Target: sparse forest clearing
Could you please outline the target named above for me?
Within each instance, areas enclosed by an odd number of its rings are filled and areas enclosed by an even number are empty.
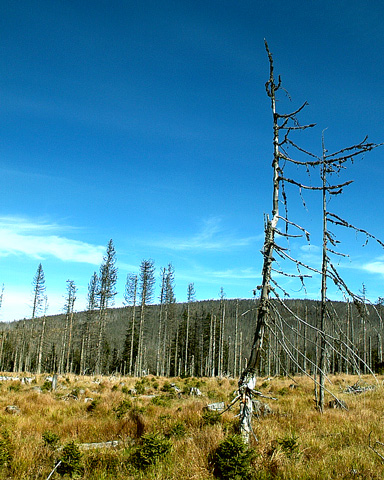
[[[238,426],[238,406],[220,415],[203,409],[209,404],[220,402],[230,403],[237,388],[237,380],[225,378],[167,378],[151,376],[139,378],[123,377],[77,377],[72,375],[58,376],[57,388],[53,392],[51,382],[42,374],[25,383],[18,380],[2,380],[0,388],[0,415],[1,429],[0,452],[0,479],[47,479],[57,463],[63,461],[50,478],[115,479],[214,479],[213,453],[224,439],[236,433]],[[259,441],[251,440],[250,448],[253,453],[250,479],[383,479],[384,465],[379,455],[384,455],[384,447],[377,442],[384,441],[383,425],[384,419],[383,376],[377,376],[378,384],[371,375],[362,377],[339,375],[331,377],[332,385],[326,386],[347,405],[348,410],[327,407],[322,415],[315,408],[313,381],[309,378],[297,376],[293,378],[281,377],[258,379],[258,385],[264,395],[278,400],[259,398],[273,409],[272,413],[253,420],[254,431]],[[347,388],[357,383],[362,387],[361,393],[346,393]],[[194,386],[201,392],[201,396],[189,395]],[[81,445],[116,441],[103,445]],[[326,405],[333,399],[326,396]]]

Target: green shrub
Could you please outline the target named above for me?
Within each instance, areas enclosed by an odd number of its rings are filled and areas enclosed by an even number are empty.
[[[161,389],[161,391],[168,393],[172,392],[173,390],[170,383],[166,381],[163,385]]]
[[[77,444],[73,441],[68,443],[63,447],[62,454],[59,460],[61,462],[56,471],[62,476],[68,474],[71,478],[74,475],[81,474],[83,470],[81,462],[82,455]]]
[[[141,395],[145,394],[146,387],[147,383],[145,380],[145,377],[141,380],[136,381],[134,388],[136,390],[137,394]]]
[[[173,437],[180,438],[185,436],[186,434],[186,428],[184,423],[180,421],[177,421],[177,422],[170,426],[166,434],[167,437]]]
[[[98,399],[93,399],[87,406],[86,408],[87,412],[92,413],[93,413],[98,405],[100,400]]]
[[[9,467],[11,463],[12,459],[12,447],[10,439],[9,434],[6,430],[2,432],[2,437],[4,437],[0,439],[0,466],[3,467]]]
[[[251,463],[255,456],[254,452],[244,442],[240,435],[232,435],[223,441],[213,453],[210,459],[214,469],[213,472],[216,477],[225,480],[237,480],[250,479],[252,471]]]
[[[12,384],[8,386],[8,390],[12,392],[12,391],[15,392],[19,392],[21,388],[21,383],[19,382],[15,382],[17,383],[12,383]]]
[[[126,399],[124,399],[114,410],[118,419],[122,418],[132,407],[132,404],[130,400]]]
[[[130,458],[131,462],[136,468],[145,469],[163,459],[170,451],[172,447],[172,443],[167,439],[157,433],[149,433],[142,436],[140,445],[135,449]]]
[[[52,387],[52,382],[48,380],[46,380],[42,386],[41,389],[44,393],[45,392],[51,391]]]
[[[151,402],[153,405],[165,407],[170,406],[171,402],[171,398],[165,395],[158,395],[160,396],[156,396],[151,399]]]
[[[214,425],[220,423],[222,419],[222,416],[217,412],[216,411],[204,410],[202,414],[202,421],[203,425]]]
[[[293,433],[285,435],[283,438],[277,439],[277,443],[281,448],[288,458],[298,457],[299,453],[299,446],[297,441],[298,439],[297,435],[293,432]]]
[[[44,432],[43,431],[42,437],[44,444],[44,446],[49,447],[53,449],[55,449],[59,444],[60,439],[58,435],[48,430]]]

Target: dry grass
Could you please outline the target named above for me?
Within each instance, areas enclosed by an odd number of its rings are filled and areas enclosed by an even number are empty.
[[[44,445],[43,434],[49,431],[57,435],[62,446],[71,441],[78,443],[102,442],[119,439],[119,447],[112,449],[83,451],[82,472],[78,477],[90,480],[125,479],[191,479],[202,480],[214,478],[208,463],[208,455],[227,435],[235,431],[237,422],[235,415],[237,411],[225,413],[218,424],[205,424],[202,414],[204,406],[217,400],[229,402],[236,387],[236,381],[227,379],[167,379],[151,377],[139,381],[131,378],[102,378],[100,384],[90,377],[60,377],[57,390],[38,392],[35,387],[44,385],[45,378],[41,375],[30,385],[23,385],[17,382],[3,382],[0,386],[0,464],[3,460],[1,445],[5,445],[13,459],[0,466],[0,479],[46,479],[60,455],[60,451]],[[313,385],[309,378],[297,377],[297,388],[291,389],[292,380],[281,378],[259,380],[258,387],[264,394],[278,397],[278,401],[268,401],[274,412],[271,416],[254,421],[254,430],[259,442],[253,442],[251,447],[255,450],[254,479],[383,479],[384,466],[380,458],[369,447],[369,434],[372,441],[384,441],[384,388],[380,377],[377,389],[357,395],[339,394],[340,398],[347,402],[349,410],[327,409],[322,416],[314,408]],[[173,446],[170,454],[162,461],[144,471],[134,468],[130,462],[130,453],[142,435],[150,432],[160,432],[172,441]],[[337,394],[357,381],[355,377],[337,376],[332,378],[332,391]],[[188,397],[189,386],[198,386],[204,397]],[[184,393],[180,397],[169,392],[169,384],[172,380]],[[9,414],[5,410],[8,405],[16,405],[20,410],[19,414]],[[137,385],[145,395],[132,396],[128,392]],[[85,398],[92,398],[94,402],[91,407]],[[384,456],[384,448],[377,444],[377,448]],[[374,379],[367,377],[366,381],[373,385]],[[61,478],[56,472],[52,478]]]

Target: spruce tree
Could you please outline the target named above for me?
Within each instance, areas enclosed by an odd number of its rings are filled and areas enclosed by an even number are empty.
[[[45,295],[45,277],[41,262],[38,267],[35,275],[32,282],[33,288],[33,296],[32,315],[32,319],[36,318],[42,311],[44,303]]]

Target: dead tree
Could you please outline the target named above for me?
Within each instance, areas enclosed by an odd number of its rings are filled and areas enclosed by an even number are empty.
[[[323,412],[324,404],[324,383],[325,359],[327,346],[326,341],[326,321],[328,316],[327,282],[329,278],[341,290],[342,294],[351,297],[365,321],[366,316],[365,309],[365,292],[360,296],[351,291],[339,274],[334,264],[331,260],[331,256],[346,257],[344,253],[334,250],[339,243],[336,237],[329,229],[329,225],[342,226],[364,234],[366,238],[366,242],[370,239],[375,239],[382,247],[384,245],[380,240],[366,231],[353,226],[337,215],[328,210],[328,197],[341,195],[344,188],[353,182],[350,180],[337,185],[329,183],[329,177],[333,174],[339,174],[348,162],[353,162],[355,158],[379,146],[378,144],[368,142],[366,137],[359,143],[332,153],[328,152],[325,147],[323,131],[322,146],[322,157],[311,162],[312,167],[320,164],[321,168],[323,223],[323,243],[321,276],[322,280],[321,290],[320,339],[319,379],[318,406],[319,410]],[[364,322],[364,343],[363,356],[364,373],[371,369],[367,358],[366,347],[366,327]]]
[[[297,120],[297,114],[306,106],[306,102],[295,111],[287,114],[281,114],[277,112],[276,95],[281,88],[281,79],[275,80],[273,59],[266,41],[265,43],[269,64],[269,79],[266,83],[266,92],[270,99],[273,118],[273,159],[272,163],[273,175],[272,210],[271,216],[265,215],[265,231],[264,244],[262,252],[263,256],[262,279],[261,285],[256,288],[260,291],[260,298],[257,311],[257,320],[255,333],[248,362],[239,379],[240,419],[240,429],[244,441],[248,443],[252,428],[251,424],[252,414],[252,398],[256,381],[256,374],[260,361],[265,331],[271,311],[270,294],[277,286],[272,279],[272,272],[275,252],[283,258],[290,258],[286,250],[276,244],[275,239],[276,234],[289,238],[288,227],[293,226],[297,228],[309,238],[309,234],[301,227],[288,220],[287,216],[281,217],[279,211],[279,204],[281,200],[286,201],[284,187],[285,182],[296,184],[301,188],[301,184],[284,177],[283,163],[291,162],[284,149],[289,143],[289,135],[292,131],[308,129],[314,124],[300,126]],[[285,231],[279,231],[277,227],[279,219],[285,223]],[[298,269],[303,265],[299,262],[295,262]],[[303,279],[304,275],[299,272],[299,278]]]
[[[97,293],[98,299],[99,314],[98,317],[98,330],[99,328],[96,353],[95,370],[95,374],[98,375],[102,373],[102,355],[103,343],[106,320],[107,310],[109,306],[112,306],[114,297],[116,294],[117,270],[116,263],[116,254],[112,239],[111,239],[107,246],[107,250],[100,268],[99,281],[98,283],[99,289]]]
[[[129,346],[129,359],[128,372],[130,376],[133,375],[133,359],[135,331],[136,308],[137,300],[137,294],[138,278],[137,274],[132,273],[127,275],[124,296],[124,304],[129,312],[128,306],[131,306],[131,316],[130,318],[131,328],[129,333],[129,328],[127,329],[126,340],[126,346],[130,345]],[[128,351],[128,348],[125,349]]]
[[[291,138],[292,133],[313,127],[314,124],[300,125],[296,116],[305,107],[306,103],[292,113],[280,114],[276,109],[277,91],[282,90],[280,77],[275,81],[273,59],[266,42],[265,43],[269,64],[269,79],[266,84],[266,92],[271,101],[271,106],[273,117],[273,187],[271,216],[266,215],[264,244],[262,252],[263,256],[262,281],[256,290],[260,290],[260,297],[257,309],[257,322],[249,360],[239,379],[240,421],[240,428],[244,441],[248,443],[252,428],[252,397],[255,393],[256,373],[259,367],[263,346],[263,342],[266,329],[273,325],[278,345],[286,356],[286,360],[306,375],[307,373],[299,364],[299,356],[304,354],[298,349],[299,328],[295,332],[296,339],[292,342],[284,334],[285,329],[295,330],[283,317],[276,305],[270,301],[270,294],[273,293],[281,307],[289,312],[297,321],[297,326],[301,324],[314,330],[320,340],[319,361],[312,364],[312,369],[319,375],[319,380],[314,379],[319,389],[317,397],[318,408],[322,411],[324,403],[325,356],[327,348],[334,349],[340,344],[340,336],[336,336],[326,330],[326,319],[329,314],[327,307],[327,279],[329,278],[361,308],[361,299],[350,291],[329,259],[329,253],[343,255],[329,248],[328,243],[334,246],[337,242],[328,228],[329,223],[351,228],[366,235],[367,240],[373,238],[383,245],[380,241],[366,231],[353,226],[335,214],[327,211],[327,196],[341,194],[343,188],[351,183],[351,180],[337,185],[330,185],[327,179],[328,174],[341,171],[347,161],[353,161],[355,157],[376,147],[376,144],[368,143],[366,138],[358,144],[330,154],[323,148],[322,156],[318,156],[298,146]],[[287,239],[305,236],[309,243],[309,234],[304,228],[288,219],[286,185],[292,185],[298,188],[300,195],[303,190],[319,191],[323,193],[323,256],[321,270],[308,265],[290,255],[289,250],[276,243],[276,236]],[[304,288],[304,279],[314,273],[321,275],[321,293],[320,322],[319,326],[311,325],[290,310],[278,293],[280,289],[286,297],[287,293],[272,277],[273,271],[286,276],[299,278]],[[306,185],[302,182],[289,176],[285,171],[290,164],[309,173],[310,169],[321,168],[321,186]],[[291,275],[285,271],[278,270],[273,266],[277,258],[292,261],[298,272]],[[277,227],[279,220],[283,222],[285,228],[281,232]],[[285,215],[281,216],[279,212],[280,203],[284,206]],[[295,236],[290,233],[293,227],[297,230]],[[351,346],[344,343],[343,346],[351,350]],[[288,149],[293,149],[293,156],[288,153]],[[356,360],[356,354],[352,351],[352,355]],[[305,358],[306,365],[310,359]]]
[[[195,299],[195,294],[194,283],[190,283],[188,284],[187,295],[187,308],[186,325],[185,342],[184,365],[184,375],[188,375],[188,355],[189,339],[190,317],[190,308],[191,304]]]
[[[36,373],[39,374],[41,373],[42,361],[43,348],[45,339],[46,316],[47,309],[48,307],[48,303],[47,296],[45,296],[45,302],[44,313],[42,323],[42,329],[39,341],[38,354],[37,362]]]
[[[145,363],[144,338],[144,332],[145,310],[147,305],[152,299],[155,280],[154,275],[155,268],[153,260],[149,259],[141,262],[139,278],[140,300],[141,298],[140,315],[139,332],[138,345],[138,349],[135,370],[135,376],[142,376],[143,372],[143,367]]]

